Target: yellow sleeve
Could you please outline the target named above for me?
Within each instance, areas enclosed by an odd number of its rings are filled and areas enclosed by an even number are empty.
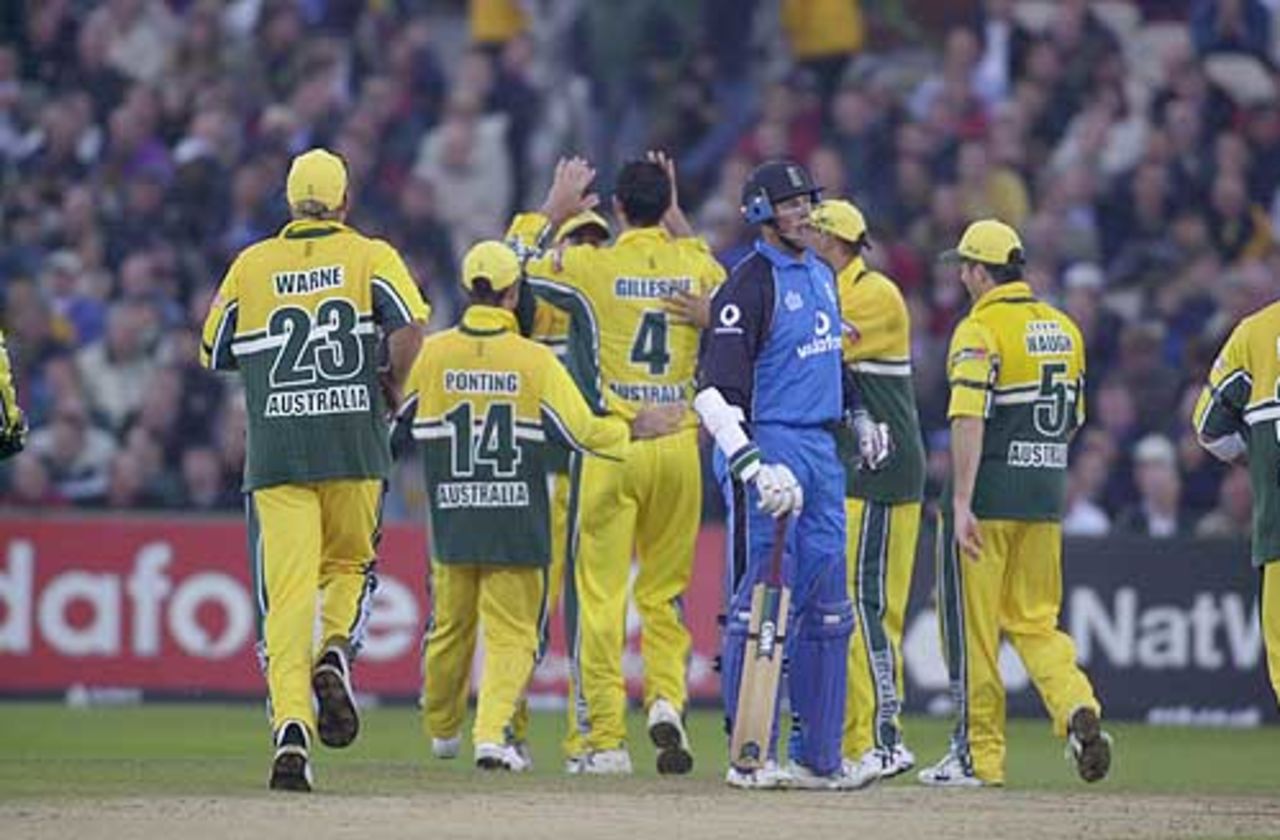
[[[599,417],[592,412],[564,367],[547,351],[547,360],[543,367],[545,372],[541,397],[541,405],[545,422],[550,423],[569,444],[580,451],[611,458],[622,459],[630,439],[630,428],[628,423],[618,416],[610,415]]]
[[[413,279],[400,254],[388,243],[382,240],[372,240],[371,284],[374,318],[387,334],[415,321],[426,323],[430,316],[430,308]]]
[[[948,411],[948,420],[960,416],[987,418],[990,411],[992,391],[997,370],[996,344],[989,330],[970,318],[966,318],[958,326],[953,336],[948,354],[947,371],[951,393]]]
[[[231,348],[236,333],[239,302],[238,297],[238,288],[241,260],[239,256],[231,265],[212,301],[203,326],[200,359],[203,366],[213,370],[234,370],[238,366]]]
[[[591,245],[576,245],[560,248],[552,248],[552,227],[548,218],[539,212],[526,212],[516,216],[507,230],[506,241],[515,249],[523,264],[527,278],[538,295],[563,308],[567,307],[566,296],[572,296],[592,275],[592,262],[598,255],[599,249]]]
[[[845,339],[842,343],[844,361],[851,362],[885,350],[892,344],[892,338],[902,336],[905,340],[909,351],[909,316],[904,299],[896,285],[887,279],[877,283],[875,291],[867,295],[842,293],[841,300],[842,317],[845,327]],[[874,346],[864,343],[864,347],[858,347],[860,335],[875,337]],[[872,278],[864,278],[863,282],[869,282]]]
[[[1212,440],[1245,430],[1244,412],[1249,403],[1252,391],[1252,376],[1249,369],[1247,350],[1248,344],[1243,323],[1236,327],[1217,357],[1209,372],[1208,382],[1201,392],[1193,412],[1192,424],[1201,439]]]
[[[18,426],[21,421],[21,414],[18,406],[11,365],[4,339],[3,333],[0,333],[0,433],[7,433]]]

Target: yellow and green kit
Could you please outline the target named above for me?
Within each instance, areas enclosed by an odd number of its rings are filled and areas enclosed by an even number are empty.
[[[945,656],[959,709],[952,747],[962,761],[970,762],[978,779],[993,784],[1003,783],[1005,746],[1005,691],[997,662],[1002,635],[1012,641],[1050,714],[1055,732],[1065,735],[1071,713],[1081,707],[1101,710],[1089,680],[1076,664],[1074,643],[1057,625],[1061,600],[1061,519],[1064,507],[1068,441],[1084,420],[1084,342],[1077,327],[1066,314],[1035,298],[1026,282],[1006,282],[984,293],[955,330],[948,353],[949,418],[975,417],[984,419],[984,433],[972,504],[983,542],[979,558],[962,558],[953,537],[950,499],[944,501],[938,553],[939,606]]]
[[[391,464],[384,405],[378,382],[378,337],[427,319],[429,311],[401,258],[387,242],[369,238],[334,220],[297,220],[286,225],[279,235],[249,247],[234,260],[216,295],[203,328],[202,363],[216,370],[238,370],[243,383],[248,418],[244,485],[260,622],[260,650],[267,672],[274,728],[290,718],[315,728],[311,680],[317,590],[322,593],[322,639],[344,638],[353,652],[359,649],[373,589],[375,556],[384,483]]]

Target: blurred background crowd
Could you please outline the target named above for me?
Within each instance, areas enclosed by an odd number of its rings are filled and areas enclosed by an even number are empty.
[[[1068,534],[1247,535],[1250,505],[1248,476],[1212,461],[1194,442],[1187,424],[1192,401],[1219,345],[1238,318],[1275,298],[1280,287],[1280,52],[1280,1],[1111,2],[1003,0],[267,0],[12,0],[0,9],[0,311],[32,429],[28,450],[0,474],[0,505],[238,510],[245,409],[234,384],[197,367],[198,330],[209,298],[233,254],[284,224],[283,176],[292,154],[322,144],[344,155],[353,176],[353,226],[397,245],[434,309],[432,328],[448,327],[460,313],[456,261],[474,239],[501,235],[513,210],[538,204],[557,154],[585,152],[605,175],[646,148],[665,148],[678,159],[682,202],[719,257],[731,266],[751,243],[737,212],[742,181],[759,160],[785,154],[808,164],[829,195],[852,196],[869,216],[873,263],[901,284],[913,314],[917,383],[935,488],[947,470],[945,340],[968,303],[953,273],[933,261],[975,216],[997,215],[1023,231],[1032,285],[1075,317],[1088,341],[1090,421],[1073,446]],[[416,519],[422,509],[418,471],[400,465],[388,513]]]

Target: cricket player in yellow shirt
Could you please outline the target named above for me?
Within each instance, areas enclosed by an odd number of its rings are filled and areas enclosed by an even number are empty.
[[[259,651],[266,672],[276,750],[270,781],[272,789],[311,790],[310,744],[314,733],[329,747],[345,747],[357,736],[358,718],[350,678],[350,661],[360,648],[376,580],[374,573],[384,483],[390,466],[384,388],[395,398],[417,354],[429,312],[401,257],[387,242],[367,238],[343,223],[349,206],[345,162],[326,150],[316,148],[294,158],[285,187],[293,218],[278,235],[249,247],[234,260],[214,299],[203,329],[202,362],[214,370],[238,370],[244,386],[248,415],[245,475],[249,544],[261,624]],[[390,366],[388,377],[380,382],[378,364],[379,335],[386,336]],[[314,641],[317,592],[321,595],[322,644],[317,656]]]
[[[724,271],[678,209],[672,167],[663,157],[627,163],[618,174],[612,212],[624,230],[609,247],[569,247],[558,253],[541,253],[552,233],[566,219],[593,206],[598,198],[585,193],[596,173],[583,159],[561,160],[541,211],[517,216],[508,235],[529,257],[525,267],[534,291],[588,325],[589,351],[570,355],[570,366],[584,364],[578,377],[596,411],[614,410],[629,418],[648,405],[684,406],[681,428],[672,435],[632,445],[625,462],[585,459],[580,476],[581,505],[573,518],[577,530],[570,540],[578,605],[573,664],[584,756],[569,765],[570,772],[631,773],[625,726],[626,695],[622,667],[627,590],[633,548],[639,559],[633,592],[642,623],[642,652],[650,739],[657,748],[660,773],[687,773],[694,762],[682,721],[687,696],[686,667],[692,643],[681,614],[680,599],[689,583],[701,508],[701,480],[696,417],[689,408],[700,335],[698,326],[674,315],[670,309],[682,293],[700,298],[724,280]]]
[[[844,324],[843,356],[847,371],[862,401],[863,411],[837,433],[846,470],[847,572],[858,624],[850,649],[844,751],[859,777],[892,778],[912,768],[915,758],[904,744],[899,716],[903,687],[901,642],[919,529],[925,472],[925,458],[913,384],[910,351],[910,318],[903,296],[892,280],[865,264],[862,254],[869,245],[865,217],[853,203],[832,198],[816,205],[811,216],[815,250],[835,269]],[[893,446],[878,452],[871,448],[882,423]]]
[[[3,334],[0,331],[0,459],[8,458],[22,451],[25,446],[27,430],[25,416],[18,405],[11,364],[8,356]]]
[[[435,739],[456,740],[466,713],[467,685],[479,627],[484,629],[484,655],[473,734],[476,765],[483,769],[527,770],[529,759],[506,736],[538,657],[547,614],[547,572],[550,561],[550,502],[546,479],[548,449],[554,441],[583,453],[611,458],[624,457],[630,437],[646,434],[642,417],[631,423],[618,416],[596,417],[551,349],[519,336],[515,314],[521,271],[518,258],[507,244],[491,241],[476,244],[464,258],[462,282],[471,300],[459,327],[428,338],[411,373],[401,416],[412,416],[413,436],[423,442],[430,518],[432,611],[425,648],[424,721]]]
[[[1248,465],[1253,493],[1252,561],[1262,572],[1261,620],[1270,678],[1276,697],[1280,702],[1280,485],[1276,482],[1280,471],[1280,303],[1273,303],[1239,322],[1220,352],[1194,410],[1193,423],[1202,446],[1223,461]]]
[[[1079,329],[1066,314],[1037,299],[1023,278],[1024,250],[1014,229],[991,218],[972,223],[944,260],[959,262],[960,280],[974,304],[955,330],[948,355],[952,461],[951,485],[943,500],[943,524],[939,538],[939,612],[949,676],[960,708],[948,755],[918,775],[921,782],[930,786],[973,787],[1004,784],[1005,691],[997,663],[1002,634],[1012,642],[1051,716],[1054,732],[1065,737],[1081,778],[1090,783],[1106,777],[1111,761],[1110,739],[1100,728],[1100,705],[1085,674],[1078,667],[1072,638],[1057,627],[1061,598],[1061,521],[1065,500],[1068,442],[1084,420],[1084,344]]]
[[[551,445],[546,459],[552,482],[551,499],[551,558],[549,572],[548,614],[554,614],[562,594],[565,599],[566,647],[573,651],[578,599],[571,585],[573,577],[571,569],[567,575],[570,586],[565,587],[568,564],[569,514],[571,500],[576,502],[576,492],[570,481],[573,459],[581,457],[568,448]],[[572,374],[576,365],[570,364],[570,347],[582,347],[584,339],[589,340],[584,321],[573,322],[570,314],[543,299],[535,297],[523,286],[520,305],[533,309],[529,317],[529,337],[551,349]],[[599,247],[609,240],[611,231],[608,221],[593,210],[587,210],[572,217],[561,225],[554,237],[555,248],[559,250],[576,245]],[[576,722],[579,718],[572,699],[577,695],[571,673],[568,682],[568,724],[563,745],[564,754],[575,763],[584,750]],[[528,704],[522,701],[513,720],[511,741],[527,758]],[[549,639],[543,639],[544,650]],[[447,753],[449,745],[442,745]]]

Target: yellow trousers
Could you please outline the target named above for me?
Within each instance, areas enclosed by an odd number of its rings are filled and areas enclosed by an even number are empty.
[[[384,484],[379,480],[336,480],[311,483],[278,485],[251,492],[247,505],[249,544],[260,619],[260,655],[267,675],[273,728],[290,719],[302,721],[315,732],[311,677],[316,652],[315,635],[317,592],[321,595],[322,640],[345,640],[353,654],[360,646],[376,581],[374,569]]]
[[[1273,561],[1263,565],[1261,616],[1270,680],[1278,702],[1280,702],[1280,561]]]
[[[518,704],[524,695],[538,655],[543,625],[546,619],[546,569],[528,566],[449,564],[433,561],[431,569],[432,612],[426,640],[423,698],[425,727],[430,736],[455,738],[465,720],[471,667],[479,629],[483,631],[483,657],[472,743],[504,744]]]
[[[571,540],[577,608],[573,673],[582,694],[574,701],[580,716],[576,725],[590,750],[614,749],[624,745],[626,696],[622,660],[624,646],[628,580],[634,548],[639,563],[632,590],[641,621],[646,707],[661,697],[682,711],[687,699],[686,670],[692,640],[683,620],[680,600],[689,583],[701,511],[701,473],[696,429],[687,429],[669,436],[632,443],[624,462],[588,457],[583,460],[580,506]]]
[[[978,559],[962,555],[954,541],[948,516],[939,538],[939,602],[944,650],[959,711],[952,747],[970,758],[977,776],[988,783],[1004,782],[1005,734],[1005,691],[997,662],[1002,633],[1013,644],[1050,715],[1055,733],[1064,737],[1071,712],[1082,706],[1101,711],[1089,680],[1077,664],[1072,638],[1057,628],[1062,592],[1061,559],[1061,527],[1059,522],[984,520],[979,523],[983,546]]]
[[[566,602],[566,625],[572,625],[574,594],[563,587],[572,587],[572,574],[566,582],[566,572],[570,526],[569,511],[574,484],[569,473],[551,473],[551,559],[548,574],[547,615],[554,615],[563,592]],[[562,748],[566,756],[577,756],[583,752],[582,738],[576,726],[577,716],[574,709],[575,685],[570,673],[567,696],[567,711],[568,723]],[[528,741],[529,713],[527,700],[522,698],[512,722],[512,740]],[[541,652],[545,653],[549,637],[543,636]],[[571,636],[567,641],[567,650],[574,649]],[[582,457],[575,453],[574,460]]]
[[[899,717],[903,694],[901,642],[920,523],[921,503],[886,504],[847,497],[847,570],[850,595],[857,619],[857,629],[850,645],[843,753],[856,758],[872,747],[887,748],[901,743],[902,733]]]

